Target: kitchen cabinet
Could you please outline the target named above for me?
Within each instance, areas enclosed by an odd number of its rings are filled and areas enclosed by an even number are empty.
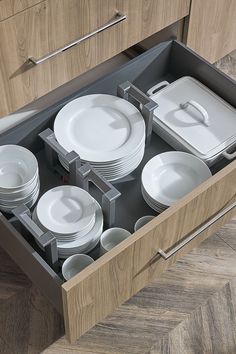
[[[191,192],[115,248],[98,259],[86,269],[67,282],[63,282],[59,273],[48,264],[45,253],[35,251],[33,234],[30,239],[20,227],[9,222],[4,215],[0,214],[0,244],[35,284],[40,287],[45,295],[64,316],[66,334],[70,343],[74,341],[146,285],[154,277],[158,276],[175,261],[217,230],[222,225],[232,218],[236,211],[236,189],[235,185],[236,173],[236,160],[228,164],[223,161],[216,166],[212,177]],[[42,174],[41,183],[43,191],[61,183],[60,175],[46,168],[43,147],[39,142],[38,134],[51,125],[59,109],[71,99],[93,93],[104,93],[116,95],[118,85],[128,80],[144,92],[156,82],[167,79],[173,81],[182,76],[194,76],[235,107],[235,83],[178,42],[174,41],[161,44],[144,53],[108,75],[84,88],[31,118],[30,123],[26,121],[14,129],[1,135],[0,144],[18,144],[28,147],[36,154]],[[144,159],[138,169],[133,172],[130,180],[116,183],[116,188],[122,193],[116,211],[116,225],[132,231],[135,221],[141,216],[152,212],[143,201],[140,190],[140,177],[143,166],[151,157],[162,151],[167,151],[172,148],[153,133],[151,145],[147,147]]]
[[[1,21],[18,13],[41,2],[42,0],[0,0],[0,21]]]
[[[165,27],[188,15],[189,11],[190,0],[78,0],[47,0],[30,7],[0,22],[0,89],[1,93],[0,106],[0,118],[10,113],[42,96],[119,53]],[[84,38],[85,40],[76,45],[76,42],[84,36],[97,31],[100,32]],[[28,5],[33,4],[33,0],[26,2],[20,2],[22,10]],[[0,5],[7,11],[8,3],[0,1]],[[10,6],[9,13],[14,14],[14,10]],[[17,2],[10,2],[16,6]],[[34,60],[30,60],[33,56]]]
[[[191,5],[191,9],[187,33],[187,45],[207,60],[212,63],[223,57],[232,51],[236,49],[236,0],[192,0]]]

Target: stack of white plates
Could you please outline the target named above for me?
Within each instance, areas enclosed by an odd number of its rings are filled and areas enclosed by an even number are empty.
[[[37,159],[32,152],[25,148],[17,145],[5,145],[0,147],[0,210],[4,212],[11,213],[13,209],[22,204],[26,205],[29,208],[33,206],[37,199],[39,194],[39,172]]]
[[[59,258],[66,258],[73,254],[82,253],[86,253],[93,249],[99,241],[103,228],[103,214],[100,206],[90,194],[79,187],[67,185],[65,186],[60,186],[47,191],[40,199],[33,213],[33,220],[40,226],[43,231],[51,231],[57,239],[57,243]]]
[[[95,94],[81,97],[72,101],[62,108],[55,119],[54,126],[54,130],[56,138],[62,147],[69,152],[73,151],[77,152],[83,163],[89,162],[94,167],[109,181],[113,181],[124,177],[137,168],[143,158],[145,146],[145,123],[143,117],[136,107],[127,101],[115,96],[100,94]],[[61,163],[65,169],[68,169],[66,161],[60,158]]]
[[[142,172],[142,186],[141,188],[143,197],[146,202],[151,208],[160,213],[191,191],[207,179],[211,177],[211,172],[206,164],[200,159],[188,153],[176,151],[171,151],[160,154],[152,158],[145,166]]]

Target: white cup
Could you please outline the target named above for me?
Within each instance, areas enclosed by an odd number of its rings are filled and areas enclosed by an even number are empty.
[[[62,266],[62,274],[65,280],[69,280],[70,279],[74,276],[95,261],[89,256],[84,254],[77,254],[71,256],[66,259]]]
[[[111,228],[103,232],[100,239],[100,246],[101,254],[103,254],[107,252],[113,248],[124,240],[132,234],[128,231],[122,228],[114,227],[115,228]]]
[[[147,215],[149,216],[144,216],[138,219],[135,224],[134,227],[134,231],[136,231],[142,227],[153,219],[155,218],[155,216]]]

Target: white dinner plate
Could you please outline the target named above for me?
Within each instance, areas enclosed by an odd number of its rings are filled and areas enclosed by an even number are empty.
[[[169,206],[194,189],[204,181],[212,176],[211,172],[205,163],[195,156],[188,153],[175,151],[170,151],[158,155],[149,160],[143,169],[141,178],[142,180],[142,185],[147,195],[154,200],[164,205]]]
[[[44,227],[53,232],[65,234],[78,232],[88,227],[93,221],[95,210],[94,200],[87,191],[75,186],[66,185],[57,187],[56,187],[46,192],[39,200],[37,207],[37,216],[40,222]]]
[[[65,243],[57,242],[58,250],[62,253],[70,253],[79,249],[77,248],[85,245],[88,245],[93,242],[97,241],[98,239],[101,235],[103,228],[103,215],[101,207],[98,202],[94,200],[95,208],[95,222],[93,227],[85,236],[74,241]]]
[[[139,110],[126,100],[111,95],[97,94],[80,97],[74,100],[63,107],[57,115],[54,124],[54,129],[55,135],[59,143],[69,152],[73,150],[78,153],[82,160],[101,163],[121,159],[132,154],[143,139],[145,135],[145,122]]]
[[[59,242],[67,242],[72,241],[84,236],[93,228],[95,221],[95,213],[94,216],[91,223],[90,223],[89,227],[86,228],[81,231],[73,233],[67,234],[53,232],[53,234]],[[42,231],[44,231],[45,232],[49,230],[43,226],[38,219],[37,214],[37,206],[34,210],[33,214],[33,218],[36,223],[38,224]]]
[[[83,237],[82,237],[70,242],[71,241],[65,242],[61,242],[57,241],[58,252],[59,258],[65,259],[71,255],[79,253],[87,253],[91,251],[97,244],[103,231],[103,215],[101,207],[96,200],[94,200],[95,208],[95,222],[93,228]],[[33,213],[33,219],[36,223],[38,222],[36,218],[35,217],[35,210]]]
[[[144,154],[144,148],[138,152],[137,156],[134,157],[132,161],[131,161],[125,165],[118,168],[112,169],[102,169],[92,166],[108,180],[111,181],[115,181],[113,180],[119,179],[129,174],[135,170],[139,165],[143,158]],[[64,168],[68,171],[68,168],[66,164],[59,158],[60,162]]]

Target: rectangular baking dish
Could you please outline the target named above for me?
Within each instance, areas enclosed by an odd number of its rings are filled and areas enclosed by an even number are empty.
[[[142,288],[154,277],[159,275],[176,260],[214,232],[231,218],[236,212],[236,160],[229,164],[225,161],[221,161],[214,166],[212,177],[109,252],[99,258],[91,265],[67,282],[63,282],[60,274],[46,262],[46,252],[40,252],[34,241],[34,237],[14,218],[10,221],[1,213],[0,218],[0,244],[36,285],[37,284],[52,303],[64,316],[66,335],[69,341],[74,341]],[[183,45],[175,41],[162,43],[139,56],[110,74],[84,88],[0,136],[0,144],[20,144],[32,150],[38,158],[40,169],[41,193],[63,182],[60,175],[49,169],[45,163],[45,154],[43,141],[37,135],[47,128],[52,128],[54,118],[62,106],[71,100],[82,95],[97,93],[117,94],[117,86],[128,80],[143,92],[158,82],[165,80],[171,82],[183,76],[192,76],[202,82],[232,105],[236,107],[236,83],[227,77]],[[153,156],[161,152],[172,150],[170,146],[155,134],[152,134],[151,144],[147,147],[144,159],[139,167],[130,175],[121,181],[116,182],[114,186],[121,194],[116,203],[115,225],[125,228],[133,232],[134,223],[139,217],[154,213],[142,199],[140,188],[140,174],[145,163]],[[101,202],[101,195],[96,188],[91,188],[91,193]],[[91,255],[96,258],[96,249]]]
[[[192,77],[185,76],[177,80],[170,85],[165,81],[156,85],[148,90],[148,95],[160,106],[154,111],[153,130],[166,141],[175,149],[192,153],[201,159],[209,166],[223,158],[230,160],[236,157],[236,153],[233,149],[236,144],[236,110],[207,87]],[[227,152],[232,151],[232,153]]]

